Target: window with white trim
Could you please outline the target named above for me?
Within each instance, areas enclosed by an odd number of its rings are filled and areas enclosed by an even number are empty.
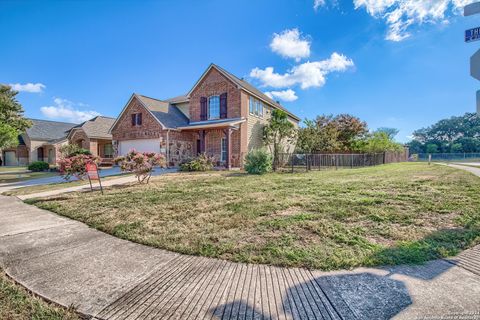
[[[227,142],[226,138],[222,138],[221,141],[221,154],[220,161],[226,161],[227,157]]]
[[[252,97],[250,97],[249,102],[249,113],[256,116],[263,117],[264,111],[264,107],[262,102]]]
[[[209,120],[214,119],[219,119],[220,117],[220,99],[218,95],[216,96],[210,96],[208,102],[208,118]]]

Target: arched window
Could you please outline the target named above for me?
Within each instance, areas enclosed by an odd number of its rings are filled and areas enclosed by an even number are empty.
[[[219,119],[220,117],[220,99],[218,95],[214,96],[210,96],[208,100],[208,119]]]

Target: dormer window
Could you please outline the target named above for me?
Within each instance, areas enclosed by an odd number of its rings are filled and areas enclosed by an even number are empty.
[[[132,126],[141,126],[142,124],[142,113],[135,113],[131,115],[131,122]]]
[[[208,100],[208,119],[210,120],[215,119],[219,119],[220,117],[220,98],[217,94],[216,96],[210,96]]]

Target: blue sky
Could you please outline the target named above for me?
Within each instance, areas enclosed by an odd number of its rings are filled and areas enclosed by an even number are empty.
[[[207,1],[0,1],[0,27],[3,32],[0,54],[0,83],[20,85],[18,98],[25,108],[27,117],[57,120],[78,121],[95,114],[117,116],[133,92],[163,99],[186,93],[210,63],[214,62],[240,77],[245,78],[266,92],[282,92],[275,97],[295,101],[281,101],[285,106],[303,118],[312,118],[319,114],[350,113],[368,122],[370,129],[385,126],[401,129],[397,140],[406,141],[413,130],[429,125],[442,118],[475,111],[475,93],[480,84],[469,76],[469,58],[480,46],[480,42],[467,44],[463,43],[463,30],[480,25],[480,16],[463,17],[457,9],[470,0],[390,0],[388,5],[382,0],[316,0],[312,0],[238,1]]]

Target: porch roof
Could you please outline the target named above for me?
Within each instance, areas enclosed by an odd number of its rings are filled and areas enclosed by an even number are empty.
[[[179,127],[176,129],[181,130],[187,130],[217,128],[234,127],[237,125],[246,121],[246,119],[242,117],[243,118],[234,118],[226,119],[212,120],[193,122],[189,122],[191,123],[187,126]]]

